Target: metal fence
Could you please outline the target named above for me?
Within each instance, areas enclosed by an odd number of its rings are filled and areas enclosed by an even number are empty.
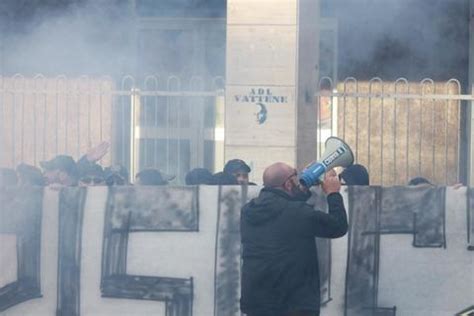
[[[85,77],[71,79],[63,76],[49,78],[39,75],[32,78],[16,75],[12,77],[0,77],[0,159],[2,166],[13,167],[22,162],[37,165],[40,161],[49,159],[59,154],[66,154],[78,159],[90,148],[105,140],[111,143],[110,155],[105,156],[101,163],[105,166],[111,164],[120,164],[129,168],[131,175],[144,168],[158,168],[177,177],[177,183],[183,183],[185,172],[194,167],[206,167],[212,170],[223,163],[223,96],[224,80],[218,77],[207,81],[196,76],[185,82],[177,77],[161,78],[157,76],[149,76],[139,81],[128,75],[118,82],[107,77],[98,79]]]
[[[40,75],[30,78],[17,75],[11,77],[0,77],[0,166],[15,167],[20,161],[35,165],[58,154],[67,154],[79,159],[90,148],[105,140],[111,143],[110,153],[100,162],[104,165],[121,164],[128,167],[132,175],[142,168],[153,167],[177,176],[177,183],[183,183],[185,173],[195,167],[205,167],[214,171],[221,170],[224,162],[224,78],[207,80],[197,77],[186,80],[175,77],[148,76],[140,80],[127,76],[118,82],[106,77],[100,79],[83,77],[71,79],[65,77],[47,78]],[[465,170],[463,155],[467,147],[461,140],[466,129],[462,121],[466,101],[473,101],[473,96],[461,94],[461,86],[457,79],[442,83],[427,79],[420,82],[410,82],[403,78],[385,83],[378,77],[365,82],[350,78],[335,84],[328,78],[321,78],[315,104],[315,115],[319,154],[324,150],[324,141],[328,136],[336,135],[346,140],[354,151],[357,163],[365,165],[370,172],[372,184],[403,185],[412,177],[423,176],[438,184],[452,184],[460,181]]]
[[[406,185],[410,178],[421,176],[437,184],[452,184],[460,182],[467,171],[464,154],[467,149],[467,142],[460,141],[467,130],[462,121],[466,108],[466,101],[474,100],[473,96],[461,94],[461,83],[454,79],[444,82],[435,82],[431,79],[425,79],[420,82],[411,82],[403,78],[388,82],[376,78],[366,81],[358,81],[354,78],[348,78],[334,85],[330,78],[322,78],[319,83],[320,88],[317,97],[317,105],[319,154],[323,151],[322,145],[325,138],[330,135],[337,135],[346,140],[354,151],[356,162],[367,166],[371,179],[371,184],[392,185]]]

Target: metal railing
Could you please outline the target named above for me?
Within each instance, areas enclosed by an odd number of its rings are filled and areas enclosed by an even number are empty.
[[[466,173],[465,166],[460,164],[462,152],[468,144],[461,144],[461,134],[466,127],[462,125],[462,114],[466,109],[464,101],[474,101],[474,96],[461,94],[461,83],[454,79],[444,82],[435,82],[431,79],[425,79],[420,82],[410,82],[403,77],[389,83],[376,78],[366,81],[358,81],[354,78],[348,78],[335,85],[330,78],[322,78],[319,83],[320,90],[316,95],[318,101],[317,105],[319,153],[323,150],[323,136],[336,135],[346,140],[354,151],[356,162],[365,165],[369,171],[372,184],[389,185],[405,185],[413,177],[422,176],[437,184],[453,184],[462,181],[462,173]]]
[[[94,78],[82,77],[71,79],[64,77],[46,78],[40,74],[30,79],[16,74],[12,77],[0,77],[0,165],[13,167],[22,162],[38,165],[39,161],[50,159],[58,154],[68,154],[77,159],[93,146],[105,140],[111,143],[110,153],[100,162],[104,165],[121,164],[130,169],[132,175],[142,168],[153,167],[177,176],[179,183],[183,183],[185,173],[193,167],[205,167],[214,171],[221,170],[224,162],[224,79],[219,77],[207,81],[197,76],[185,81],[177,77],[148,76],[140,80],[127,75],[119,83],[109,78]],[[324,141],[328,136],[336,135],[346,140],[355,152],[356,162],[368,167],[372,184],[403,185],[412,177],[423,176],[438,184],[452,184],[460,181],[465,168],[461,161],[467,145],[461,142],[461,137],[466,128],[461,121],[468,101],[474,101],[473,95],[462,95],[460,82],[454,79],[442,83],[427,79],[420,82],[410,82],[403,78],[387,83],[376,77],[366,82],[350,78],[336,84],[329,78],[321,78],[315,104],[315,119],[317,126],[318,153],[324,151]]]
[[[101,162],[103,165],[120,164],[130,169],[132,176],[140,169],[152,167],[177,176],[179,184],[183,182],[185,172],[191,168],[205,166],[212,170],[216,162],[222,164],[222,158],[217,158],[219,149],[223,151],[223,139],[216,135],[215,130],[223,127],[223,96],[224,80],[218,77],[208,81],[198,77],[185,81],[177,77],[171,77],[162,80],[157,76],[148,76],[140,81],[130,76],[126,76],[118,83],[107,77],[96,79],[85,77],[71,79],[64,76],[49,79],[39,74],[33,78],[26,78],[20,74],[8,78],[0,77],[0,161],[2,166],[14,167],[21,162],[37,165],[40,161],[49,159],[59,154],[66,154],[78,159],[90,148],[105,140],[111,143],[110,155],[105,156]]]

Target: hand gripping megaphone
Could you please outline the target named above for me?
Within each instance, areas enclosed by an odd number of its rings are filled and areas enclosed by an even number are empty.
[[[325,172],[335,167],[341,166],[342,167],[347,167],[353,164],[354,160],[354,156],[349,146],[342,140],[336,137],[329,137],[325,143],[325,151],[319,161],[312,164],[301,173],[299,181],[303,186],[308,187],[322,182]]]

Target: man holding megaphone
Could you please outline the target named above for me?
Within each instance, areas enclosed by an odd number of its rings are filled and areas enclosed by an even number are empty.
[[[343,155],[328,153],[328,145],[324,157],[330,157],[331,165],[320,161],[308,166],[299,177],[297,170],[286,164],[279,162],[271,165],[264,171],[263,178],[264,187],[257,198],[244,205],[241,212],[241,224],[242,257],[241,310],[248,316],[318,316],[320,308],[320,293],[318,260],[315,237],[336,238],[345,235],[348,229],[347,217],[342,197],[339,192],[341,185],[333,168],[339,158],[333,157]],[[306,203],[311,194],[308,187],[320,183],[327,197],[329,213],[314,210],[312,206]],[[318,164],[324,164],[324,172],[320,173],[320,167],[313,167]],[[329,150],[337,151],[338,147],[330,146]],[[344,151],[352,153],[347,145]],[[345,163],[354,161],[346,158]]]

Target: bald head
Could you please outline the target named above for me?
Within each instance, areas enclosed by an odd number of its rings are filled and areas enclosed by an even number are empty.
[[[282,162],[278,162],[273,164],[266,168],[263,174],[263,182],[264,186],[269,187],[278,187],[283,185],[286,180],[295,172],[295,169],[290,166]]]

